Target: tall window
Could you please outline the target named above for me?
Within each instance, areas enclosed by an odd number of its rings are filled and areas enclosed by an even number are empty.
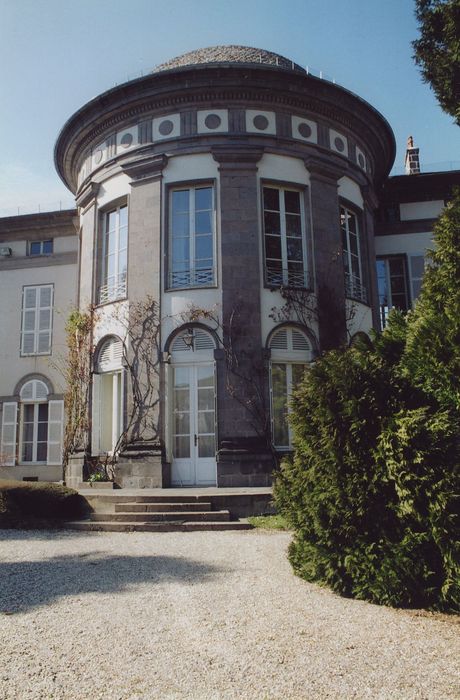
[[[367,292],[363,284],[359,226],[357,215],[353,212],[342,205],[340,208],[340,218],[342,238],[343,258],[345,277],[346,296],[367,303]]]
[[[124,298],[126,294],[127,268],[128,222],[128,207],[124,205],[104,214],[103,225],[102,275],[99,293],[99,303],[105,303]]]
[[[22,303],[21,348],[21,355],[42,355],[51,353],[52,320],[53,302],[53,285],[41,285],[39,286],[27,286],[23,288]]]
[[[384,328],[389,310],[394,307],[404,311],[408,309],[410,305],[408,293],[405,256],[392,256],[387,258],[381,258],[377,260],[377,274],[379,298],[381,327]]]
[[[215,284],[215,218],[214,191],[211,185],[172,189],[170,193],[169,231],[169,252],[168,283],[170,288],[179,288],[209,286]]]
[[[37,378],[26,382],[20,390],[20,403],[14,402],[3,403],[1,442],[0,448],[4,456],[6,465],[13,465],[18,461],[24,463],[52,464],[57,465],[62,464],[62,444],[63,436],[64,404],[63,400],[48,400],[48,389],[45,383]]]
[[[265,266],[266,284],[279,286],[308,287],[307,274],[305,240],[305,227],[301,192],[294,190],[265,186],[263,190]]]
[[[292,445],[292,431],[288,421],[289,403],[293,390],[301,380],[306,367],[312,358],[311,345],[303,332],[296,328],[282,327],[272,335],[269,345],[271,352],[271,396],[273,444],[280,449],[289,449]]]

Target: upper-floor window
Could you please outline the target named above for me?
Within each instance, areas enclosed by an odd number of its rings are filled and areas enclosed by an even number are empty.
[[[358,218],[356,214],[348,208],[340,206],[340,219],[342,239],[343,260],[345,275],[345,282],[346,296],[363,302],[367,302],[367,291],[363,283],[362,265],[360,235]]]
[[[200,185],[177,189],[171,189],[170,194],[169,227],[168,288],[177,288],[198,287],[214,285],[216,280],[215,263],[215,219],[214,188],[210,185]]]
[[[407,281],[406,260],[404,255],[376,259],[377,275],[381,326],[384,327],[389,310],[395,307],[405,312],[410,306]]]
[[[51,255],[53,252],[53,239],[46,239],[48,240],[32,241],[29,244],[29,255],[34,256]]]
[[[22,304],[21,345],[21,355],[39,355],[51,353],[52,322],[53,302],[53,285],[28,286],[23,287]]]
[[[265,277],[267,285],[281,286],[308,287],[307,275],[304,214],[302,204],[302,195],[300,191],[272,186],[263,186],[263,213],[264,235],[265,265]]]
[[[127,277],[128,218],[128,209],[126,204],[103,214],[103,231],[102,250],[101,281],[99,292],[99,303],[105,303],[126,297]]]

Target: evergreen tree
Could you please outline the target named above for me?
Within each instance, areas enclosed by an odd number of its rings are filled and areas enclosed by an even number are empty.
[[[443,110],[455,118],[456,123],[460,126],[460,0],[416,0],[416,16],[419,22],[420,38],[413,42],[415,62],[420,66],[424,80],[430,83]]]

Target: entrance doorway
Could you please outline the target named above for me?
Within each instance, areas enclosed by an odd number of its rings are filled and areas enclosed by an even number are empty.
[[[201,329],[189,329],[175,339],[172,345],[172,366],[170,387],[171,401],[171,441],[172,465],[171,481],[174,486],[216,485],[216,407],[215,374],[213,357],[214,343],[211,335]]]

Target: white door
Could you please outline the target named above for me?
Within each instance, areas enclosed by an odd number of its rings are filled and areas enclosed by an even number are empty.
[[[215,381],[213,364],[200,364],[192,366],[176,366],[172,368],[172,484],[177,486],[216,485],[215,428]]]
[[[123,414],[122,407],[122,372],[100,374],[99,422],[100,426],[100,437],[99,452],[103,454],[113,454],[116,447],[122,431],[122,418]]]

